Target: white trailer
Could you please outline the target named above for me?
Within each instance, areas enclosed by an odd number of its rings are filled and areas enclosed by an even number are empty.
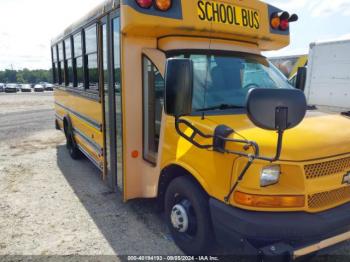
[[[349,40],[312,43],[310,46],[309,58],[307,72],[305,91],[309,104],[323,107],[332,111],[350,111],[350,38]]]

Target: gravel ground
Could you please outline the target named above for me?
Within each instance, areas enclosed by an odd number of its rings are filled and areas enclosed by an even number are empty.
[[[0,255],[115,255],[119,256],[128,255],[156,255],[181,254],[169,236],[161,215],[154,212],[153,201],[145,200],[132,201],[127,204],[123,203],[120,195],[111,193],[100,179],[100,172],[86,159],[74,161],[68,155],[65,146],[65,139],[61,132],[54,130],[54,114],[52,93],[43,94],[22,94],[10,95],[0,94]]]
[[[21,261],[23,257],[16,259],[2,255],[42,256],[35,259],[58,255],[63,256],[75,255],[88,256],[111,255],[110,259],[123,259],[125,255],[182,255],[173,242],[165,226],[163,216],[154,212],[154,203],[149,200],[140,200],[123,203],[120,194],[111,193],[100,179],[100,173],[86,158],[75,162],[67,154],[64,137],[61,132],[54,130],[53,93],[35,94],[15,94],[9,95],[0,93],[0,260]],[[328,256],[316,259],[318,261],[348,261],[347,257]],[[349,254],[349,245],[331,254],[345,255]],[[77,257],[63,257],[74,261]]]

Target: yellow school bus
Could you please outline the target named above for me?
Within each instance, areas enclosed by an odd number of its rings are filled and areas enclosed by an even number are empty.
[[[342,244],[350,237],[350,118],[338,115],[329,115],[307,108],[304,94],[290,86],[284,76],[261,55],[261,51],[281,49],[290,43],[290,23],[297,21],[297,16],[257,0],[110,0],[98,6],[52,41],[52,64],[56,85],[55,92],[56,128],[63,131],[67,139],[67,149],[74,160],[85,154],[101,171],[101,177],[113,190],[122,190],[124,201],[137,198],[157,198],[175,243],[188,255],[210,254],[215,242],[225,244],[237,253],[253,255],[263,259],[278,255],[284,259],[292,259]]]

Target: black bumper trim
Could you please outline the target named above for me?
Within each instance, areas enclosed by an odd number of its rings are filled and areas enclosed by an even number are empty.
[[[291,245],[295,248],[305,246],[350,230],[350,203],[319,213],[293,212],[260,212],[248,211],[226,205],[222,202],[215,199],[210,199],[210,208],[213,225],[218,241],[224,243],[234,243],[234,241],[241,243],[246,241],[253,244],[256,248],[271,244],[281,242]]]

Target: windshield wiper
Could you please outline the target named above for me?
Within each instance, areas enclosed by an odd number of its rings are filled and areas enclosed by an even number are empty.
[[[228,104],[221,104],[221,105],[205,108],[197,110],[195,111],[199,112],[202,112],[214,110],[218,110],[235,109],[242,109],[246,107],[242,106]]]

